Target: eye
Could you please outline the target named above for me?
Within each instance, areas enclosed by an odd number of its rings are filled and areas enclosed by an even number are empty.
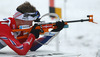
[[[28,14],[24,14],[24,17],[28,17],[30,15]]]
[[[33,14],[29,16],[35,17],[36,15],[37,14]]]

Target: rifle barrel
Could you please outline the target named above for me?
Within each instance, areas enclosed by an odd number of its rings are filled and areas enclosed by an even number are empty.
[[[80,19],[82,20],[78,20],[68,21],[64,21],[68,23],[79,22],[89,21],[89,19]]]
[[[80,20],[75,20],[69,21],[65,21],[63,22],[69,23],[80,22],[89,21],[89,19],[82,19]],[[49,23],[40,23],[40,25],[48,24],[52,24],[56,22],[51,22]]]

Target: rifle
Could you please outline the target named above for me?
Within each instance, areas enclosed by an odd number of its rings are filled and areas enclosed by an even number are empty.
[[[47,31],[48,33],[50,28],[55,29],[58,27],[54,26],[56,23],[57,22],[53,22],[45,23],[40,21],[35,24],[39,24],[38,25],[36,28],[36,29],[40,29],[41,30],[40,34],[45,34]],[[65,23],[64,28],[68,28],[68,23],[81,22],[87,21],[98,24],[95,22],[93,22],[93,15],[87,15],[88,19],[75,20],[71,21],[64,21],[64,25]],[[30,33],[31,30],[33,26],[31,28],[25,29],[13,29],[12,32],[24,31]],[[28,34],[26,34],[26,35],[18,37],[16,38],[18,39],[27,38],[28,36]],[[59,18],[58,15],[57,17]],[[44,14],[44,16],[45,16],[45,15]],[[42,17],[41,16],[41,18],[42,18]]]

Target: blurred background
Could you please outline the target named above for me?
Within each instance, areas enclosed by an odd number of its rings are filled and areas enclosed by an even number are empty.
[[[94,22],[96,22],[99,24],[96,24],[88,22],[78,23],[73,23],[69,24],[69,28],[65,29],[64,29],[59,33],[60,43],[59,42],[60,47],[60,51],[62,51],[68,53],[76,53],[81,54],[81,57],[96,57],[96,54],[98,50],[100,47],[100,23],[99,25],[100,19],[100,0],[54,0],[54,7],[60,8],[61,10],[61,14],[62,18],[60,19],[68,21],[70,20],[74,20],[87,19],[87,15],[94,15]],[[47,13],[49,13],[50,5],[50,0],[0,0],[0,20],[2,20],[4,18],[12,17],[14,14],[16,10],[17,6],[18,6],[26,1],[28,1],[33,5],[35,6],[38,11],[40,11],[41,16]],[[49,45],[55,45],[54,42],[56,41],[52,41]],[[44,47],[39,48],[41,49],[48,49],[48,48],[44,46]],[[3,51],[7,49],[5,49],[0,50]],[[47,18],[46,20],[48,20]]]

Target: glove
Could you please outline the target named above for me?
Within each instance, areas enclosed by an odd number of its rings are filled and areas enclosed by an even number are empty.
[[[38,29],[34,29],[39,25],[35,24],[30,33],[34,34],[34,35],[37,39],[39,37],[39,33],[42,31]]]
[[[65,24],[64,25],[64,21],[60,21],[56,22],[57,23],[53,26],[57,26],[57,28],[52,30],[51,32],[57,32],[62,30]]]

